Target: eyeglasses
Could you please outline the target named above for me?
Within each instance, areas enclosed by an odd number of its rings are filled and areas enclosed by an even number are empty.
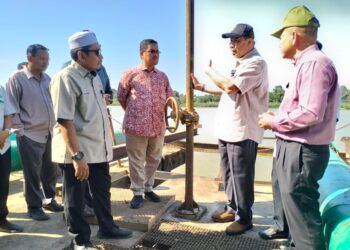
[[[162,52],[158,50],[150,50],[148,51],[144,51],[151,54],[159,54]]]
[[[101,49],[96,49],[98,50],[81,50],[86,53],[93,52],[94,52],[97,57],[102,56],[102,54]]]

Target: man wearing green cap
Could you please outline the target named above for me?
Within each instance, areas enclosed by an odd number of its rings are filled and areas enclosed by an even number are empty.
[[[290,10],[284,20],[282,27],[271,35],[280,38],[280,49],[283,58],[291,59],[295,67],[294,79],[287,84],[287,88],[278,113],[268,112],[260,116],[259,125],[265,129],[272,129],[277,138],[275,151],[277,176],[282,199],[282,203],[293,240],[297,249],[325,250],[322,220],[320,215],[318,202],[319,194],[317,181],[321,179],[326,169],[329,157],[329,143],[334,139],[337,110],[337,101],[339,97],[339,90],[337,73],[333,63],[317,46],[317,32],[320,25],[314,14],[304,6],[299,6]]]

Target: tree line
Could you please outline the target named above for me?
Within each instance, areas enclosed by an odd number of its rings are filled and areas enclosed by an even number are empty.
[[[197,107],[217,107],[220,99],[220,96],[214,95],[208,95],[200,96],[194,95],[194,106]],[[272,108],[278,108],[283,98],[285,91],[281,85],[276,85],[273,89],[269,94],[269,107]],[[341,97],[341,109],[350,109],[350,88],[349,90],[346,86],[342,86],[340,87]],[[174,95],[181,107],[186,105],[186,99],[184,94],[180,94],[178,91],[174,91]]]

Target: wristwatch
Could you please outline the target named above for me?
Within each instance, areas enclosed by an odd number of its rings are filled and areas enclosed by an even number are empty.
[[[84,153],[80,151],[75,152],[72,156],[72,160],[78,161],[83,159],[84,157]]]

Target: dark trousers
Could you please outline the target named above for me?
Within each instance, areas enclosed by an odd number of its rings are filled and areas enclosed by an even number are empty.
[[[76,235],[75,241],[80,245],[88,242],[90,239],[91,230],[88,224],[83,217],[83,210],[86,202],[85,195],[87,185],[86,181],[80,181],[76,179],[73,164],[59,164],[59,166],[63,171],[65,198],[65,211],[67,222],[69,226],[68,232]],[[96,164],[88,164],[90,173],[88,178],[89,186],[93,196],[92,200],[99,226],[99,229],[103,232],[110,232],[115,225],[111,214],[111,205],[110,196],[111,178],[109,174],[109,167],[108,163],[98,163]]]
[[[281,192],[280,190],[276,166],[276,160],[277,159],[273,158],[273,164],[271,177],[272,179],[272,190],[273,194],[274,214],[274,223],[273,228],[274,226],[275,231],[285,233],[287,236],[289,233],[289,229],[284,210],[282,202]]]
[[[329,158],[329,149],[328,145],[309,145],[277,139],[276,150],[276,167],[284,210],[289,227],[290,233],[297,248],[301,250],[325,250],[325,242],[323,232],[323,225],[319,210],[319,205],[318,200],[320,196],[318,190],[319,186],[317,181],[321,179],[327,166]]]
[[[55,199],[55,190],[57,179],[57,165],[51,161],[51,139],[49,136],[47,143],[38,143],[25,136],[21,136],[16,138],[18,148],[22,162],[25,181],[25,198],[29,210],[34,210],[42,207],[43,198],[51,199]]]
[[[219,140],[219,150],[221,158],[221,174],[223,179],[225,192],[229,202],[228,207],[235,211],[238,218],[238,222],[242,224],[248,224],[252,222],[252,206],[254,202],[254,187],[255,165],[257,150],[257,143],[249,139],[239,142],[232,143]]]
[[[6,218],[8,214],[7,201],[9,190],[9,179],[11,168],[11,149],[9,148],[2,156],[0,153],[0,223],[6,221]]]

